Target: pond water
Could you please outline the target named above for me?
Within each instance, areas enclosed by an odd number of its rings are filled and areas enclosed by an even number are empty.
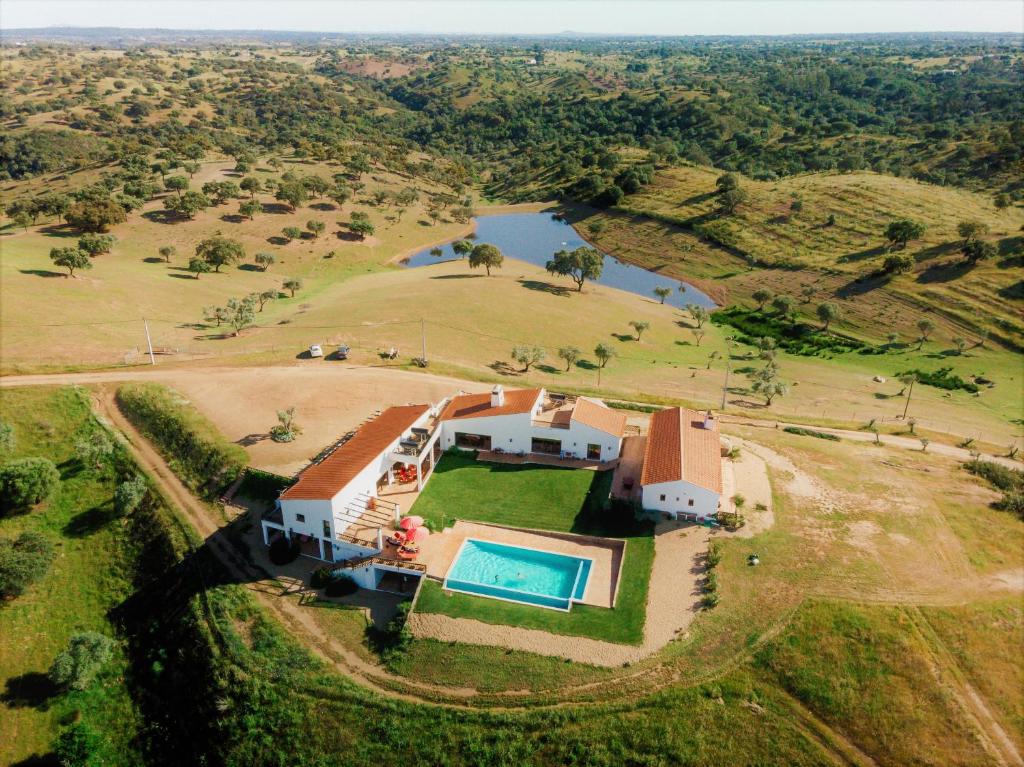
[[[568,223],[553,218],[549,212],[482,216],[475,219],[477,242],[495,244],[507,258],[514,258],[543,267],[557,250],[570,249],[588,245]],[[681,308],[687,304],[697,304],[709,308],[715,306],[714,300],[687,283],[685,293],[679,293],[680,282],[630,264],[624,263],[606,254],[602,274],[597,283],[642,295],[653,300],[659,300],[652,292],[657,287],[668,287],[673,291],[665,303]],[[429,249],[424,249],[403,262],[407,267],[417,267],[458,258],[451,247],[451,242],[442,246],[443,253],[440,257],[432,256]],[[575,285],[568,277],[550,277],[552,283],[565,285],[566,289],[575,290]]]

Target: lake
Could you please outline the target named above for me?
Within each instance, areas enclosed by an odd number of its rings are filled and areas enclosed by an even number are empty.
[[[523,213],[476,217],[476,243],[490,243],[496,245],[506,257],[521,260],[543,267],[556,251],[564,249],[570,250],[588,245],[568,223],[553,218],[550,213]],[[694,304],[709,308],[717,305],[707,295],[687,283],[685,293],[678,292],[680,282],[633,265],[622,262],[605,253],[602,273],[597,283],[658,300],[652,291],[658,287],[667,287],[673,290],[665,303],[678,307]],[[458,258],[451,247],[451,242],[442,246],[443,254],[439,257],[431,255],[429,247],[415,254],[402,264],[409,267],[418,267]],[[569,278],[551,275],[551,281],[575,291],[575,285]]]

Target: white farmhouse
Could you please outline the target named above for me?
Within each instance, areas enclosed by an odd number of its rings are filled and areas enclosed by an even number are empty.
[[[704,413],[684,408],[667,408],[652,415],[646,443],[641,480],[642,504],[645,509],[668,513],[674,517],[705,519],[717,514],[722,489],[721,446],[718,422],[709,411]]]

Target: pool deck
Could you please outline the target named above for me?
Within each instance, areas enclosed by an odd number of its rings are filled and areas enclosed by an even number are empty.
[[[427,566],[427,577],[443,581],[466,539],[474,539],[559,553],[593,560],[583,603],[608,608],[614,605],[625,543],[617,540],[552,532],[523,530],[482,523],[459,521],[442,533],[430,536],[421,546],[421,554],[417,561]]]

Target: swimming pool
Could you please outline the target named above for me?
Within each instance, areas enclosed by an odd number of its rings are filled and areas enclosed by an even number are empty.
[[[583,600],[593,560],[586,558],[474,539],[465,539],[445,580],[444,589],[565,611],[570,610],[572,603]]]

